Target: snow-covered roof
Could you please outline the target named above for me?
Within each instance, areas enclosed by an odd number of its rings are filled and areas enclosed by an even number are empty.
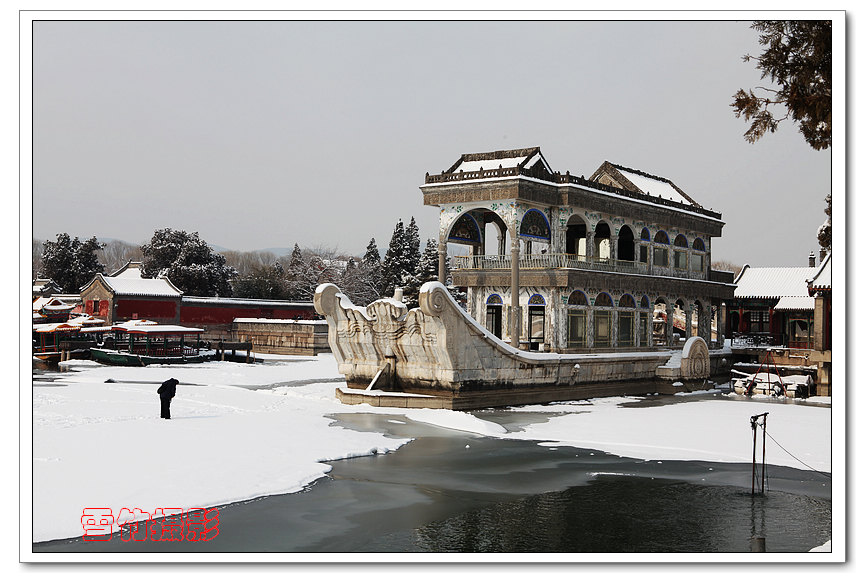
[[[150,279],[136,279],[129,277],[104,277],[105,281],[117,294],[126,295],[138,295],[178,297],[183,294],[166,279],[162,278]]]
[[[826,256],[821,264],[817,269],[817,273],[808,282],[809,291],[827,290],[831,290],[831,250]]]
[[[153,324],[149,325],[122,325],[114,326],[113,329],[134,334],[155,334],[153,335],[166,334],[199,333],[205,331],[201,328],[197,328],[174,325],[168,325]]]
[[[530,168],[540,161],[547,172],[552,173],[552,169],[546,161],[538,147],[530,148],[479,153],[465,154],[449,169],[447,173],[472,172],[478,171],[482,168],[486,170],[496,169],[500,167],[505,168],[514,168],[518,166],[522,168]]]
[[[774,307],[775,311],[785,310],[790,311],[810,311],[814,309],[814,298],[807,296],[785,296],[780,298],[778,302]]]
[[[808,297],[808,292],[807,280],[815,276],[817,268],[813,267],[752,267],[745,265],[734,283],[737,285],[734,295],[737,298],[778,298],[787,296]]]
[[[50,333],[64,331],[73,331],[78,330],[81,326],[71,325],[66,322],[54,323],[33,324],[33,332]]]
[[[91,285],[96,279],[100,279],[110,290],[119,295],[174,297],[181,297],[183,292],[176,287],[166,278],[147,279],[140,276],[140,269],[128,269],[118,276],[105,276],[98,273],[93,280],[81,288],[82,291]]]
[[[33,302],[33,311],[40,311],[42,310],[59,312],[72,309],[76,306],[64,302],[60,299],[55,297],[38,297]]]
[[[620,172],[639,189],[642,193],[686,204],[692,205],[693,201],[684,196],[674,187],[670,181],[665,179],[661,180],[639,173],[634,172],[618,167]]]
[[[109,277],[131,278],[138,279],[144,278],[141,272],[141,262],[133,261],[129,261],[124,266],[110,275]]]
[[[101,324],[105,322],[105,320],[101,319],[85,314],[84,315],[69,319],[67,323],[71,325],[76,325],[80,326],[87,325],[92,325]]]

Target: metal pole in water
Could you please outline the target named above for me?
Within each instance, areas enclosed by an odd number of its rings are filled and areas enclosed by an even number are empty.
[[[756,462],[756,429],[758,424],[763,426],[763,456],[761,482],[761,493],[764,493],[765,479],[765,442],[766,428],[765,428],[768,412],[749,417],[752,430],[752,497],[755,492]],[[758,423],[758,419],[762,417],[762,423]]]
[[[754,495],[755,489],[756,456],[756,416],[751,416],[752,440],[753,444],[752,449],[752,496]]]
[[[763,457],[762,464],[761,487],[761,493],[763,493],[765,488],[766,464],[766,427],[768,412],[763,414],[763,421],[762,425],[763,429]]]

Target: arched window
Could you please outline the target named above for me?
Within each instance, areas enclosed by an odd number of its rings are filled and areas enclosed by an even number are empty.
[[[546,215],[542,212],[536,209],[529,209],[524,215],[520,224],[520,235],[528,238],[546,241],[550,241],[551,235],[551,229]]]
[[[583,219],[578,215],[572,215],[568,220],[566,227],[566,254],[576,255],[584,259],[587,253],[586,246],[587,225]]]
[[[611,256],[610,252],[611,248],[610,242],[611,232],[609,225],[605,222],[601,221],[595,226],[594,247],[595,260],[601,260],[605,261],[609,260]]]
[[[705,246],[704,241],[700,238],[699,237],[694,240],[692,247],[694,250],[704,252],[705,250]]]
[[[619,308],[636,308],[636,304],[634,298],[629,294],[624,294],[619,301]]]
[[[663,230],[657,232],[654,238],[654,241],[656,245],[653,250],[653,262],[654,266],[663,267],[669,267],[669,250],[667,246],[669,245],[669,238]]]
[[[531,350],[538,350],[544,341],[545,323],[545,299],[539,294],[534,294],[529,299],[528,315],[529,319],[529,345]]]
[[[469,213],[465,213],[458,218],[451,229],[447,240],[451,242],[466,244],[477,245],[481,244],[481,230],[476,220]]]
[[[486,301],[486,326],[488,330],[501,339],[502,333],[502,306],[503,302],[501,296],[497,294],[491,294]]]
[[[639,251],[639,262],[644,264],[648,263],[648,254],[649,244],[651,241],[650,231],[646,228],[642,228],[640,237],[641,243]]]
[[[611,296],[605,292],[598,295],[595,300],[593,314],[594,346],[602,348],[612,346],[612,314],[613,302]]]
[[[596,298],[594,303],[595,307],[613,307],[613,302],[611,296],[605,292],[601,292]]]
[[[634,248],[634,237],[633,232],[629,226],[624,225],[619,229],[617,252],[617,259],[625,261],[635,261]]]
[[[651,236],[649,231],[648,228],[643,228],[641,232],[641,240],[644,241],[651,241]]]
[[[675,268],[678,269],[684,270],[688,269],[688,256],[687,252],[688,246],[687,240],[685,236],[680,234],[675,237],[674,244],[673,262]]]
[[[651,305],[648,296],[644,295],[641,299],[640,304],[640,308],[646,310],[650,309]]]
[[[570,295],[567,301],[568,306],[567,315],[567,338],[568,348],[582,348],[587,346],[587,309],[589,304],[585,293],[579,290],[575,290]]]
[[[633,311],[627,310],[618,312],[618,337],[617,346],[634,346],[634,323],[635,315]],[[636,304],[634,298],[629,294],[624,294],[619,300],[619,308],[636,308]]]
[[[573,291],[568,298],[567,303],[569,305],[588,306],[588,300],[586,296],[583,292],[579,290]]]

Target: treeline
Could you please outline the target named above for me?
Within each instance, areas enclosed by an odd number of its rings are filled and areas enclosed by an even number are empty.
[[[380,256],[375,239],[371,239],[363,256],[359,257],[324,248],[301,248],[296,242],[292,254],[279,257],[270,252],[215,252],[198,234],[168,228],[156,231],[148,243],[138,246],[119,241],[103,243],[92,237],[83,242],[64,233],[58,234],[56,241],[33,241],[33,277],[51,279],[66,293],[75,293],[98,273],[111,274],[131,260],[142,262],[142,273],[147,277],[167,277],[188,295],[272,299],[295,301],[311,301],[317,286],[325,282],[334,283],[357,305],[366,305],[379,298],[392,296],[396,287],[404,288],[404,301],[410,307],[417,307],[417,297],[422,284],[438,278],[438,259],[436,242],[429,238],[422,250],[417,224],[413,216],[406,227],[400,218],[395,227],[384,258]]]

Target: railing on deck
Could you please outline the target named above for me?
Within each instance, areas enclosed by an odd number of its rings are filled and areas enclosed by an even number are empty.
[[[519,270],[546,269],[580,269],[637,274],[650,274],[648,264],[628,260],[605,258],[590,258],[584,255],[566,254],[545,254],[520,255],[519,264]],[[507,255],[472,255],[454,257],[454,269],[490,270],[497,269],[509,270],[511,266],[511,257]],[[706,279],[706,273],[686,270],[672,269],[665,267],[657,267],[652,270],[653,274],[693,279]]]

